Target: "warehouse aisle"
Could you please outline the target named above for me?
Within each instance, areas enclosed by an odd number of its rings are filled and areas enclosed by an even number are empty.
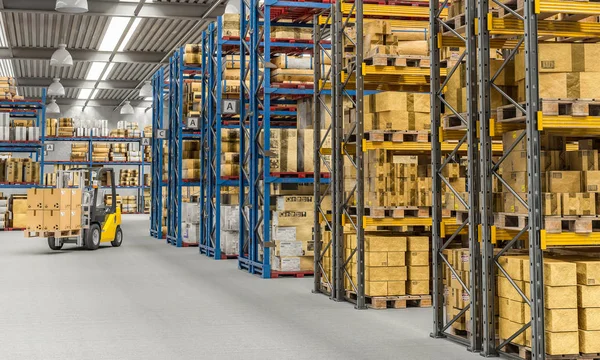
[[[234,261],[215,261],[199,255],[197,248],[175,248],[149,237],[147,215],[129,215],[124,217],[124,243],[122,249],[104,247],[94,252],[79,250],[51,252],[43,239],[24,239],[21,233],[0,232],[0,359],[108,359],[278,359],[420,359],[478,359],[479,355],[469,353],[462,347],[449,342],[429,339],[432,317],[430,309],[379,311],[355,311],[350,304],[337,304],[320,295],[310,294],[312,278],[263,280],[239,271]]]

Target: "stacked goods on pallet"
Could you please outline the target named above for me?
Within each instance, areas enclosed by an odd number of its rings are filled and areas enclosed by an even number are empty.
[[[74,134],[74,122],[72,118],[61,118],[59,119],[58,120],[58,125],[57,136],[62,137],[72,137]]]
[[[134,195],[129,195],[127,196],[122,196],[122,212],[126,214],[134,214],[138,212],[137,203],[137,197]]]
[[[0,159],[0,183],[39,183],[40,179],[40,164],[29,158],[9,158],[7,159]]]
[[[284,84],[295,84],[297,85],[308,84],[312,85],[314,78],[313,59],[310,57],[285,55],[281,54],[270,61],[278,68],[271,70],[271,80],[273,83]],[[322,73],[327,74],[330,64],[323,65]],[[298,30],[292,28],[291,31]]]
[[[163,204],[162,213],[162,225],[161,230],[163,237],[166,237],[167,231],[167,220],[168,214],[167,205],[168,207],[167,200],[167,188],[163,186],[162,193],[163,194],[162,201],[162,206]]]
[[[109,145],[109,157],[110,161],[118,161],[123,162],[127,161],[127,150],[128,144],[122,143],[115,143],[110,145],[106,144],[108,147]],[[94,151],[96,147],[96,144],[94,144]]]
[[[225,68],[223,81],[222,88],[224,98],[238,99],[240,91],[240,55],[227,55],[223,57],[224,61],[224,68]],[[239,33],[239,27],[238,30]]]
[[[143,182],[145,187],[149,187],[151,186],[152,178],[152,174],[144,174],[144,177]]]
[[[127,130],[123,129],[111,129],[109,135],[110,137],[121,138],[125,138],[127,134]]]
[[[443,282],[445,286],[446,302],[445,300],[446,310],[446,322],[450,321],[468,306],[470,303],[469,293],[463,288],[458,278],[469,288],[470,273],[471,269],[470,262],[470,252],[468,248],[457,248],[455,249],[444,249],[443,254],[457,274],[459,278],[446,266],[443,267]],[[466,311],[466,316],[462,316],[455,321],[452,325],[452,329],[457,333],[459,332],[470,331],[468,319],[470,318],[470,309]]]
[[[4,229],[8,227],[9,223],[9,200],[3,195],[5,194],[0,193],[0,229]]]
[[[284,129],[276,128],[270,130],[270,149],[273,154],[270,158],[270,167],[271,173],[302,172],[314,172],[314,130],[310,129]],[[322,130],[322,136],[326,135]],[[322,164],[323,168],[326,165]]]
[[[221,205],[220,210],[220,245],[222,254],[229,256],[234,256],[239,254],[239,243],[240,235],[239,231],[240,227],[240,211],[239,206],[235,205]]]
[[[64,165],[54,165],[53,172],[44,174],[45,182],[43,183],[47,186],[57,186],[57,175],[59,171],[63,170],[67,170],[85,167],[85,165]],[[72,177],[67,181],[67,186],[79,186],[80,182],[79,173],[74,173]],[[84,184],[88,184],[88,173],[84,173],[85,179]]]
[[[143,161],[146,162],[150,163],[152,160],[152,150],[151,146],[144,146],[143,149]]]
[[[307,28],[303,28],[287,26],[271,26],[271,37],[278,41],[295,40],[312,40],[312,27]]]
[[[40,141],[40,128],[35,126],[35,121],[30,119],[17,119],[13,120],[11,125],[10,113],[4,112],[0,112],[0,141]]]
[[[240,172],[239,163],[240,159],[239,138],[239,129],[223,129],[221,132],[221,176],[226,178],[229,177],[239,177]]]
[[[23,97],[17,95],[17,90],[15,80],[13,77],[0,77],[0,100],[22,100]]]
[[[444,182],[442,185],[442,215],[446,217],[456,216],[456,222],[462,224],[464,215],[468,210],[464,207],[463,202],[468,204],[469,200],[468,198],[466,174],[467,170],[465,159],[457,156],[458,162],[454,163],[448,163],[442,171],[442,175],[447,179],[450,185],[458,194],[460,198],[452,191],[448,187]]]
[[[119,185],[122,186],[139,186],[139,177],[138,170],[136,169],[122,169],[120,170],[119,179]]]
[[[109,137],[108,120],[79,120],[75,129],[74,135],[77,137]]]
[[[580,274],[578,268],[582,270],[578,264],[567,259],[555,258],[544,258],[544,306],[546,350],[547,355],[564,355],[579,354],[580,350],[579,346],[578,305],[583,305],[587,300],[591,300],[590,304],[598,304],[598,298],[597,294],[587,292],[587,285],[578,285],[578,279],[583,280],[584,274]],[[499,300],[499,337],[504,340],[511,336],[530,321],[530,307],[511,283],[499,271],[497,292]],[[529,298],[530,290],[530,262],[528,256],[505,256],[500,258],[500,263],[524,295]],[[531,329],[527,330],[512,340],[514,344],[531,347]],[[589,339],[591,347],[598,343],[599,337]],[[585,337],[585,330],[580,333]]]
[[[182,171],[181,178],[184,180],[200,180],[200,140],[183,140],[182,167]]]
[[[147,138],[151,138],[153,137],[153,133],[152,126],[150,125],[146,126],[145,126],[143,130],[143,137]]]
[[[108,207],[112,206],[112,203],[113,199],[111,194],[105,194],[104,197],[104,201],[106,206]],[[117,194],[116,197],[116,204],[121,210],[122,212],[122,205],[123,203],[122,198],[121,196]]]
[[[140,149],[140,143],[135,142],[137,143],[127,143],[126,145],[126,149],[127,161],[134,162],[141,162],[142,160]]]
[[[575,262],[577,271],[578,325],[579,341],[579,352],[585,354],[595,354],[600,353],[600,259],[586,259],[582,257]]]
[[[57,133],[58,119],[51,118],[47,118],[49,119],[46,119],[46,136],[49,137],[56,137]]]
[[[227,14],[227,13],[223,15],[223,34],[221,34],[225,37],[238,37],[239,39],[240,33],[240,14]]]
[[[148,188],[144,188],[146,189],[143,189],[144,211],[145,214],[149,214],[150,213],[151,205],[151,190]]]
[[[168,179],[168,168],[169,154],[169,150],[167,144],[163,145],[163,150],[162,163],[163,161],[162,168],[163,172],[162,177],[162,181],[167,183]]]
[[[235,186],[222,186],[221,189],[221,204],[224,205],[239,205],[239,187]]]
[[[197,199],[192,199],[188,202],[182,202],[182,238],[185,243],[196,244],[199,242],[200,223],[200,207]],[[197,200],[195,201],[190,201],[192,200]]]
[[[79,230],[81,227],[81,209],[82,193],[80,189],[53,189],[30,189],[27,191],[26,208],[26,215],[28,219],[26,226],[28,232],[28,236],[33,236],[37,235],[42,236],[42,232],[56,232],[74,230]],[[35,235],[30,233],[37,233]]]
[[[28,226],[30,219],[28,219],[27,208],[27,195],[11,195],[9,199],[8,215],[9,227],[16,229],[24,229]]]
[[[201,66],[202,62],[202,44],[186,44],[184,51],[184,64],[190,66]]]
[[[139,138],[143,135],[139,128],[139,124],[136,122],[122,120],[117,122],[117,131],[120,131],[118,137],[135,138]]]
[[[95,162],[121,161],[124,161],[125,157],[123,153],[123,159],[120,158],[121,154],[118,152],[111,152],[111,144],[105,143],[92,143],[92,161]],[[112,144],[115,145],[125,145],[123,144]],[[118,160],[112,160],[114,159],[120,159]]]
[[[292,272],[312,272],[314,269],[314,241],[312,237],[312,229],[314,221],[314,205],[313,196],[307,195],[291,195],[287,196],[277,196],[272,198],[275,202],[275,210],[272,214],[272,231],[271,239],[274,243],[274,248],[271,252],[271,257],[272,269],[277,271]]]
[[[202,82],[190,80],[185,82],[184,87],[184,117],[200,117],[201,108],[202,92]]]
[[[89,148],[89,144],[86,142],[81,142],[77,143],[77,142],[71,144],[71,149],[70,160],[76,162],[81,162],[88,161]]]

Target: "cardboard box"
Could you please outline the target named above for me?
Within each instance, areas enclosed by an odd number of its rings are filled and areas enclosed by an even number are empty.
[[[406,293],[412,295],[425,295],[430,294],[429,281],[421,281],[411,280],[406,282]]]
[[[292,257],[282,257],[272,256],[272,261],[273,269],[279,271],[310,271],[314,270],[314,259],[312,256]]]
[[[584,190],[587,192],[600,192],[600,171],[584,171],[583,174]]]
[[[275,211],[272,213],[273,217],[273,225],[280,227],[297,227],[306,226],[311,229],[314,223],[314,211]]]
[[[50,189],[43,189],[43,193],[44,207],[45,210],[61,210],[70,208],[71,202],[71,190],[67,189],[62,189],[52,188]]]
[[[580,171],[549,171],[547,178],[547,191],[553,193],[580,193],[582,188],[582,176]]]
[[[600,353],[600,331],[594,331],[578,330],[579,338],[579,351],[585,354]]]
[[[498,297],[499,311],[499,317],[506,319],[516,323],[523,324],[527,323],[530,319],[530,309],[527,303],[521,301],[517,301],[502,297]]]
[[[365,267],[365,280],[372,281],[407,281],[407,267],[389,267]]]
[[[408,237],[407,238],[407,242],[408,246],[407,248],[409,252],[420,252],[418,251],[428,252],[429,250],[430,242],[430,238],[426,236],[410,236]]]
[[[44,216],[44,230],[49,231],[59,231],[70,230],[70,224],[71,214],[69,209],[63,209],[59,210],[45,210]]]
[[[577,294],[578,306],[581,308],[600,308],[600,286],[577,285]]]
[[[600,308],[579,308],[578,317],[579,329],[585,330],[596,331],[600,331]]]
[[[39,189],[33,188],[27,190],[27,208],[32,210],[37,209],[41,210],[44,206],[44,190],[46,189]]]
[[[582,285],[600,285],[600,261],[590,260],[588,261],[584,260],[574,262],[576,263],[577,280],[577,284]]]
[[[546,349],[546,353],[550,355],[578,354],[579,350],[579,336],[577,331],[565,332],[553,332],[545,331]]]
[[[276,211],[314,211],[314,197],[311,195],[291,195],[289,196],[278,196],[276,199]]]
[[[29,220],[27,223],[27,225],[26,229],[29,231],[39,232],[44,230],[44,211],[40,209],[37,209],[33,210],[27,210],[27,216]]]
[[[81,212],[81,208],[80,206],[78,207],[72,207],[70,210],[70,229],[72,230],[76,230],[81,229],[81,219],[82,215]]]
[[[542,193],[542,215],[547,216],[560,216],[562,213],[562,195],[555,193]]]
[[[544,267],[543,271],[544,275],[544,286],[572,286],[577,285],[577,267],[576,263],[553,259],[551,258],[544,258]]]
[[[566,151],[566,164],[570,170],[577,171],[593,171],[598,170],[598,150],[580,150],[576,151]]]
[[[275,241],[275,250],[274,255],[279,257],[280,256],[286,257],[291,256],[314,256],[314,241]]]
[[[406,261],[409,266],[428,266],[430,263],[430,259],[429,252],[421,251],[412,251],[406,253]]]
[[[364,247],[366,252],[376,251],[395,252],[406,252],[407,248],[407,241],[406,237],[398,236],[384,236],[375,235],[367,233],[364,240]],[[351,249],[356,247],[356,234],[349,234],[346,238],[346,248]]]
[[[546,331],[554,332],[577,331],[578,329],[578,311],[576,307],[572,309],[546,309],[544,313],[545,327]]]
[[[411,282],[413,280],[422,281],[429,281],[430,277],[430,267],[428,266],[409,266],[408,269],[408,278]]]
[[[544,300],[546,309],[571,309],[576,308],[577,300],[578,299],[577,288],[576,286],[561,286],[557,287],[551,286],[544,286],[545,296]]]
[[[563,216],[576,216],[580,215],[587,216],[591,216],[596,215],[596,200],[595,193],[563,193],[561,203],[562,201],[562,212]]]

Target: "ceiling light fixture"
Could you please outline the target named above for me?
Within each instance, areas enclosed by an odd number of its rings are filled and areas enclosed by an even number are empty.
[[[64,96],[65,94],[65,90],[63,86],[60,82],[60,78],[54,78],[53,81],[48,88],[48,90],[47,95],[52,96]]]
[[[140,90],[139,95],[141,97],[152,97],[153,91],[150,81],[145,81],[144,84]]]
[[[79,14],[88,12],[88,4],[87,0],[56,0],[55,11],[66,13]]]
[[[73,65],[73,59],[70,53],[66,49],[67,44],[59,44],[57,49],[51,57],[50,64],[52,66],[64,66],[68,67]]]
[[[49,114],[58,114],[60,113],[60,109],[58,105],[57,104],[55,99],[51,99],[50,103],[46,106],[46,113]]]
[[[130,105],[130,101],[125,101],[124,105],[121,107],[120,114],[123,115],[130,115],[134,114],[134,110],[132,106]]]

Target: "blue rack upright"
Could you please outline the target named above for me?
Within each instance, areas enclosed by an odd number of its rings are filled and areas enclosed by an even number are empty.
[[[152,151],[151,208],[150,224],[151,224],[150,232],[151,236],[160,239],[167,235],[162,232],[163,222],[163,206],[163,140],[156,137],[157,130],[164,129],[164,123],[163,119],[164,113],[164,68],[161,67],[153,76],[152,81],[153,93],[152,116],[152,132],[151,143]]]
[[[224,178],[221,173],[222,135],[221,130],[225,128],[239,128],[235,125],[223,123],[230,119],[222,113],[222,102],[224,94],[224,56],[227,54],[231,55],[239,53],[239,41],[233,41],[223,38],[223,18],[219,16],[216,23],[211,23],[203,35],[203,65],[205,65],[205,78],[203,82],[203,105],[201,143],[203,167],[201,176],[202,180],[201,191],[201,224],[199,252],[215,259],[228,259],[227,255],[221,253],[221,231],[220,227],[221,207],[221,190],[223,186],[238,186],[238,179],[234,177]]]
[[[201,67],[184,65],[185,48],[182,47],[175,51],[169,62],[169,118],[168,141],[169,149],[167,193],[167,243],[180,247],[189,245],[182,241],[182,187],[200,186],[201,181],[184,181],[182,175],[183,139],[200,139],[200,132],[196,129],[192,132],[186,132],[192,129],[186,129],[186,120],[183,107],[184,99],[184,82],[188,79],[202,80],[204,75]]]
[[[277,115],[274,104],[285,104],[302,97],[313,97],[314,90],[312,86],[298,87],[290,87],[272,83],[271,78],[272,63],[270,62],[272,53],[287,54],[312,54],[314,44],[310,41],[299,42],[288,39],[276,39],[271,37],[271,25],[313,28],[310,23],[316,14],[332,6],[328,3],[296,1],[261,0],[243,0],[241,5],[240,64],[241,84],[240,107],[240,243],[239,268],[268,279],[275,274],[271,269],[269,244],[271,237],[270,191],[271,184],[293,183],[298,184],[314,183],[313,176],[295,176],[291,173],[281,174],[271,174],[269,156],[273,155],[270,149],[270,134],[273,117]],[[294,114],[281,114],[293,118]],[[258,163],[260,159],[264,159],[260,167]],[[288,126],[296,124],[294,120]],[[323,179],[323,184],[330,179]]]

